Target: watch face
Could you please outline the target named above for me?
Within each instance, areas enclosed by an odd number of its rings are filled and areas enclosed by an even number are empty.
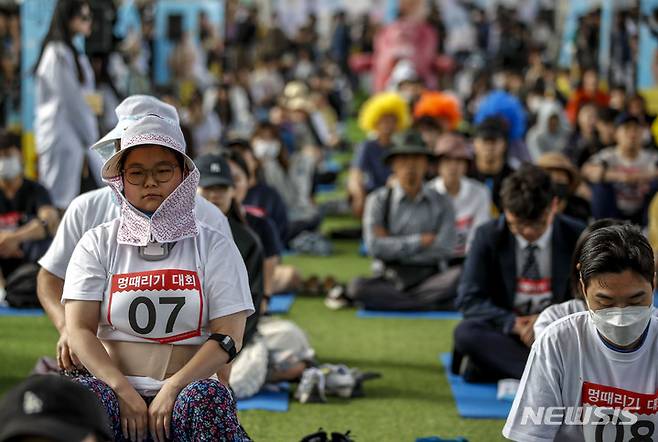
[[[229,335],[225,336],[222,342],[225,346],[230,346],[232,343],[232,339]]]

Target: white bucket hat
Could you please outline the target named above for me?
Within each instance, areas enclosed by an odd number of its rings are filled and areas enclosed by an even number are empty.
[[[114,153],[105,163],[102,170],[102,177],[110,185],[121,204],[121,219],[117,240],[121,244],[136,246],[145,246],[150,241],[154,240],[160,243],[169,243],[198,235],[194,209],[196,192],[200,176],[199,170],[185,153],[185,141],[179,124],[154,114],[149,114],[135,121],[123,131],[120,140],[120,150]],[[149,216],[132,206],[123,193],[123,181],[119,167],[122,156],[129,150],[144,145],[155,145],[165,147],[183,155],[188,174],[173,192],[167,197],[153,214]]]
[[[176,108],[154,97],[146,95],[133,95],[123,100],[115,109],[115,113],[118,119],[118,124],[90,148],[96,152],[105,160],[109,159],[113,154],[117,152],[116,142],[120,140],[125,130],[129,127],[136,121],[141,119],[149,114],[154,114],[177,125],[180,124],[179,116],[177,112]]]
[[[116,151],[111,157],[107,159],[102,168],[102,179],[108,179],[120,175],[119,165],[122,157],[128,149],[144,145],[156,145],[171,149],[183,155],[188,170],[191,171],[195,169],[195,165],[191,158],[186,155],[185,150],[185,140],[179,124],[161,116],[150,113],[142,118],[132,122],[121,134],[120,143],[120,150]]]

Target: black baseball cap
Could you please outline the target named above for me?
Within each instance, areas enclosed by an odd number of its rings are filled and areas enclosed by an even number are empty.
[[[195,163],[200,173],[200,177],[199,186],[203,188],[214,186],[234,186],[230,167],[225,157],[219,154],[206,154],[196,159]]]
[[[633,123],[637,125],[641,125],[641,121],[638,117],[631,114],[627,112],[623,112],[617,116],[614,122],[615,126],[619,126],[624,125],[629,123]]]
[[[108,416],[95,394],[85,387],[59,375],[34,375],[12,389],[0,400],[0,442],[23,436],[39,436],[62,442],[78,442],[92,434],[104,441],[113,440]]]

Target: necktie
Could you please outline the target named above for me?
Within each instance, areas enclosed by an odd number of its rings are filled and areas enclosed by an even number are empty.
[[[526,256],[521,275],[523,279],[537,280],[541,279],[539,268],[535,253],[538,249],[537,245],[529,244],[525,249]]]

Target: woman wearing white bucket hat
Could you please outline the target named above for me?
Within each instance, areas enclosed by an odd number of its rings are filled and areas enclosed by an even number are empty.
[[[64,288],[65,320],[71,345],[81,362],[95,376],[76,379],[97,393],[109,414],[117,440],[142,440],[148,432],[154,440],[197,440],[211,436],[213,440],[244,440],[247,436],[239,425],[233,400],[227,388],[213,376],[222,372],[241,347],[246,317],[254,312],[245,268],[235,244],[213,228],[195,218],[193,202],[200,174],[191,159],[184,154],[185,145],[180,126],[156,115],[147,115],[125,130],[121,138],[121,149],[105,162],[101,173],[121,202],[121,217],[86,232],[76,247],[67,269]]]

